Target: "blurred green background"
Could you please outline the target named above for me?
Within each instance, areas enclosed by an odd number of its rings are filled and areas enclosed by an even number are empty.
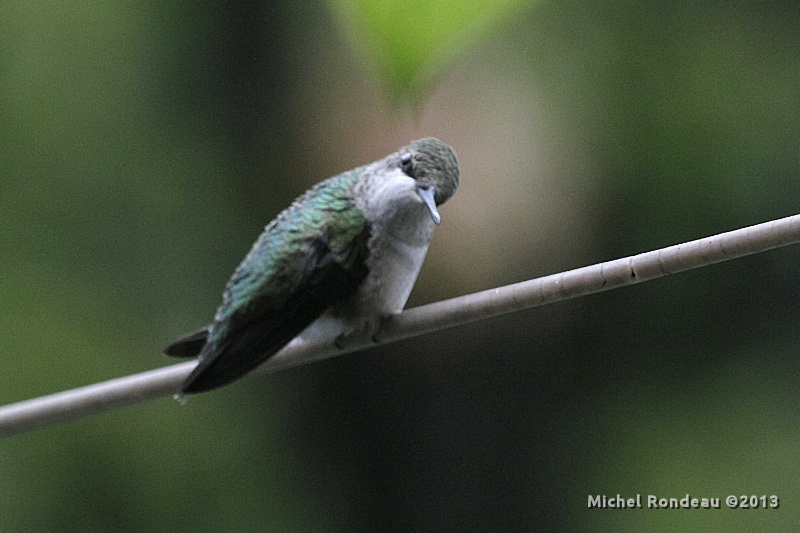
[[[443,216],[410,303],[412,306],[603,261],[800,212],[800,8],[796,2],[504,2],[502,11],[465,24],[427,64],[393,64],[402,56],[403,31],[387,50],[346,2],[5,2],[0,6],[0,404],[29,398],[171,364],[161,348],[212,317],[226,280],[264,225],[305,188],[328,176],[383,156],[412,139],[433,134],[456,147],[463,182]],[[170,398],[24,434],[0,441],[0,531],[547,531],[788,530],[800,523],[800,249],[797,246],[282,372],[254,377],[180,405]],[[725,497],[729,494],[780,495],[782,506],[777,510],[628,510],[587,509],[588,495]],[[410,47],[450,18],[418,15],[420,2],[387,19],[406,29]]]

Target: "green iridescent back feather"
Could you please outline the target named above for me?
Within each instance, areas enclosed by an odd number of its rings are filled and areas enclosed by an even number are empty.
[[[310,189],[276,217],[266,228],[243,261],[234,273],[225,290],[222,304],[218,310],[210,334],[210,345],[219,342],[231,329],[235,330],[239,321],[245,318],[253,305],[282,308],[299,284],[303,282],[304,266],[314,242],[320,235],[324,235],[334,261],[345,267],[349,267],[348,262],[353,256],[352,247],[367,244],[358,242],[357,237],[363,233],[366,227],[366,221],[362,212],[353,205],[353,188],[359,177],[359,168],[322,181]]]

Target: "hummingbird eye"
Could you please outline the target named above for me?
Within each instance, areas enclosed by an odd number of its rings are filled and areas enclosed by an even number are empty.
[[[413,168],[412,163],[413,157],[411,153],[404,153],[401,157],[401,170],[408,176],[416,179],[413,173]]]

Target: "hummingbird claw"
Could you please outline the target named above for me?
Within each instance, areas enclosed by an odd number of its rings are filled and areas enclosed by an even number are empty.
[[[345,334],[341,334],[336,338],[334,342],[334,346],[339,350],[344,350],[346,347],[346,339],[347,335]]]
[[[393,315],[389,314],[381,316],[377,319],[377,323],[372,335],[372,341],[377,344],[381,342],[380,334],[385,326],[391,319]]]

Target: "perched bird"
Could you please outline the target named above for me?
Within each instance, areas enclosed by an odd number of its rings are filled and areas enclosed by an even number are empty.
[[[374,333],[382,319],[403,309],[420,270],[436,224],[441,222],[437,208],[453,195],[459,183],[459,168],[453,149],[435,138],[422,138],[384,158],[324,180],[307,191],[269,223],[226,285],[223,300],[211,324],[180,338],[165,348],[165,354],[177,357],[199,357],[199,363],[180,387],[179,395],[198,393],[220,387],[240,378],[280,350],[294,338],[341,341],[358,332]]]

